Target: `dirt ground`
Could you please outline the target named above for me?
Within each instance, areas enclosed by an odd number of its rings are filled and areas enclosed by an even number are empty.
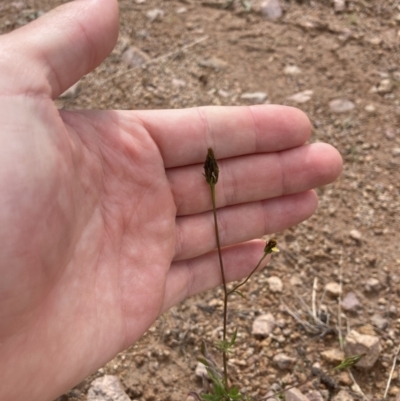
[[[246,12],[239,0],[235,0],[230,8],[222,10],[223,0],[121,0],[120,38],[114,51],[100,67],[83,78],[77,89],[58,101],[60,108],[142,109],[179,108],[206,105],[238,105],[258,102],[294,105],[305,111],[313,123],[312,142],[325,141],[337,147],[344,159],[344,172],[336,183],[318,190],[320,202],[318,211],[311,219],[289,230],[275,234],[281,250],[267,267],[250,281],[243,291],[246,298],[232,296],[228,330],[239,327],[237,347],[230,360],[231,375],[242,391],[259,400],[270,391],[301,382],[312,375],[311,368],[319,366],[334,384],[317,378],[299,387],[304,394],[316,389],[313,399],[334,399],[340,389],[345,389],[351,399],[363,399],[347,372],[332,372],[336,362],[323,353],[330,349],[340,350],[338,328],[344,337],[351,329],[380,337],[381,354],[374,367],[368,370],[352,369],[355,381],[368,399],[382,400],[400,338],[400,170],[400,0],[348,0],[344,12],[335,12],[333,2],[326,0],[308,1],[280,0],[284,15],[274,21],[261,12],[261,0],[252,2],[252,11]],[[84,401],[92,380],[105,374],[118,375],[131,400],[185,401],[189,391],[200,391],[203,385],[195,373],[202,338],[210,345],[221,335],[222,291],[218,289],[189,299],[163,315],[140,341],[62,397],[60,401]],[[23,25],[64,1],[57,0],[28,0],[0,3],[0,30],[6,32]],[[354,312],[343,310],[338,322],[338,296],[324,290],[327,283],[343,284],[342,299],[351,291],[361,303]],[[265,338],[256,338],[251,331],[255,317],[271,312],[277,324],[273,333]],[[317,306],[323,309],[326,326],[317,325],[309,315],[314,282]],[[387,399],[400,399],[400,371],[395,367]],[[294,359],[288,368],[280,369],[272,359],[281,352]],[[272,292],[268,283],[271,276],[279,277],[283,284],[282,292]],[[241,96],[252,92],[253,100]]]

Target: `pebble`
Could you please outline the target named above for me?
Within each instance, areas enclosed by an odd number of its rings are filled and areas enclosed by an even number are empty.
[[[368,42],[373,45],[375,46],[379,46],[382,42],[382,39],[379,37],[375,36],[371,38]]]
[[[400,148],[396,147],[397,148],[393,148],[392,153],[393,156],[396,157],[400,156]]]
[[[390,129],[386,129],[388,130],[385,130],[385,135],[387,139],[391,140],[395,139],[395,135],[396,137],[394,130]]]
[[[292,388],[285,391],[285,400],[288,401],[309,401],[307,397],[297,388]]]
[[[329,103],[329,107],[332,112],[337,113],[343,113],[348,112],[354,109],[355,108],[355,104],[351,101],[347,99],[335,99],[330,102]]]
[[[285,370],[288,369],[294,364],[295,360],[295,359],[283,353],[278,353],[280,354],[275,355],[273,359],[273,361],[277,367],[281,370]]]
[[[361,232],[355,229],[354,229],[349,232],[349,236],[353,239],[359,241],[361,240],[362,236]]]
[[[302,73],[301,69],[298,66],[294,65],[289,65],[284,68],[284,74],[289,75],[298,75]]]
[[[332,364],[339,364],[345,357],[343,351],[333,348],[335,349],[329,349],[320,353],[323,359]]]
[[[366,281],[365,285],[365,288],[367,292],[375,292],[380,290],[381,286],[381,285],[378,279],[374,278],[370,278]]]
[[[366,111],[371,114],[375,113],[376,111],[376,109],[374,105],[370,104],[365,107],[365,111]]]
[[[206,367],[203,363],[199,362],[198,362],[195,369],[195,375],[200,378],[209,376],[208,375],[208,373]]]
[[[150,21],[151,22],[162,19],[164,16],[164,11],[161,9],[158,8],[150,10],[145,14]]]
[[[274,316],[270,313],[265,314],[261,315],[254,320],[252,327],[252,335],[256,337],[259,337],[264,338],[270,335],[272,332],[275,326],[275,320]]]
[[[275,20],[281,17],[282,15],[282,9],[279,0],[263,0],[261,4],[261,9],[263,13],[267,18],[271,20]]]
[[[371,320],[372,324],[378,328],[378,329],[383,330],[387,328],[389,323],[388,320],[381,315],[379,314],[374,314],[371,318]]]
[[[313,94],[313,91],[311,90],[307,90],[300,92],[288,97],[288,100],[290,100],[296,103],[303,103],[308,102],[311,98]]]
[[[341,307],[345,310],[351,312],[355,312],[359,309],[361,308],[361,304],[354,292],[350,292],[345,295],[345,296],[342,301]]]
[[[173,78],[172,81],[172,85],[178,88],[185,87],[186,85],[186,81],[182,79]]]
[[[354,401],[354,398],[345,390],[340,390],[332,399],[332,401]]]
[[[106,375],[92,381],[87,395],[87,401],[130,401],[130,397],[126,394],[118,377],[111,375]]]
[[[335,282],[330,282],[325,285],[325,288],[324,288],[327,294],[333,297],[338,297],[340,294],[340,284]]]
[[[379,337],[370,335],[361,334],[354,330],[353,330],[346,336],[344,348],[346,356],[360,355],[364,353],[366,354],[355,366],[366,369],[371,369],[380,356],[380,351]]]
[[[283,289],[283,285],[282,281],[279,277],[275,276],[271,276],[266,280],[269,286],[270,291],[274,293],[281,293]]]
[[[293,275],[290,279],[290,284],[293,286],[301,286],[303,283],[302,279],[297,275]]]
[[[324,401],[324,397],[323,396],[319,391],[314,390],[307,392],[307,399],[310,401]]]
[[[130,67],[136,68],[139,67],[143,66],[148,63],[151,59],[149,55],[148,55],[138,48],[134,46],[130,46],[122,55],[121,58],[124,63]]]
[[[219,96],[220,96],[224,98],[228,98],[230,95],[231,94],[227,91],[221,89],[220,88],[217,92]]]
[[[380,81],[376,89],[376,91],[380,94],[386,94],[391,92],[393,88],[393,85],[390,79],[384,79]]]
[[[204,59],[200,60],[198,63],[201,67],[205,67],[210,68],[216,70],[220,70],[226,68],[228,65],[225,61],[216,57],[210,57],[212,58]]]
[[[338,374],[337,379],[340,384],[347,385],[347,386],[352,384],[352,380],[348,372],[347,371],[343,371]]]
[[[333,3],[334,7],[334,11],[336,12],[340,12],[344,11],[346,7],[345,0],[334,0]]]
[[[259,104],[264,103],[267,98],[267,93],[263,92],[246,92],[248,93],[244,93],[241,95],[241,99],[244,100],[248,101],[254,104]]]

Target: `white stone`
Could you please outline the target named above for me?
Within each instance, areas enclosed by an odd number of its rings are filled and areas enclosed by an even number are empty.
[[[380,350],[379,337],[370,335],[361,334],[354,330],[353,330],[346,336],[344,349],[347,357],[364,354],[366,355],[355,365],[361,368],[368,369],[372,368],[375,363],[380,355]]]
[[[202,67],[210,68],[216,70],[220,70],[225,69],[228,65],[228,63],[221,59],[216,57],[209,57],[211,58],[203,59],[199,60],[198,64]]]
[[[365,107],[365,111],[366,111],[371,114],[375,113],[376,111],[376,109],[374,105],[370,104]]]
[[[271,334],[274,329],[275,325],[275,320],[274,316],[270,313],[269,313],[258,316],[254,321],[252,327],[252,332],[253,336],[260,337],[266,337],[270,334]]]
[[[366,291],[370,292],[379,291],[381,287],[380,281],[378,279],[374,278],[371,278],[367,280],[365,286]]]
[[[271,276],[266,280],[269,286],[270,291],[274,293],[281,293],[283,289],[283,285],[282,281],[279,277],[275,276]]]
[[[309,401],[307,397],[297,388],[292,388],[285,391],[285,400],[288,401]]]
[[[134,46],[131,46],[122,54],[121,59],[124,63],[130,67],[140,67],[146,64],[151,60],[150,56],[138,48]]]
[[[327,294],[334,297],[338,297],[340,294],[340,284],[335,282],[330,282],[325,285],[325,290]]]
[[[261,8],[263,13],[271,20],[275,20],[281,17],[282,15],[282,9],[279,0],[263,0],[261,4]]]
[[[380,94],[386,94],[391,92],[393,88],[393,85],[390,79],[385,79],[381,80],[377,88],[377,92]]]
[[[335,12],[340,12],[344,11],[346,7],[345,0],[334,0],[334,8]]]
[[[374,314],[371,318],[371,323],[379,329],[382,330],[386,329],[389,323],[388,320],[381,315],[379,314]]]
[[[126,394],[118,377],[111,375],[106,375],[92,381],[89,390],[88,389],[87,401],[130,401],[130,397]]]
[[[295,360],[295,359],[283,353],[278,353],[280,354],[275,355],[273,359],[273,361],[279,369],[284,370],[288,369],[294,364]]]
[[[208,375],[208,373],[206,367],[203,363],[199,362],[198,362],[196,367],[195,370],[195,374],[196,376],[201,378],[203,377],[207,377]]]
[[[290,279],[290,284],[293,286],[301,286],[303,283],[302,278],[297,275],[293,275]]]
[[[355,104],[351,101],[347,99],[335,99],[328,103],[331,111],[337,113],[344,113],[353,110],[355,106]]]
[[[146,13],[147,18],[152,22],[158,19],[162,19],[164,16],[164,11],[161,9],[158,8],[150,10]]]
[[[298,66],[294,65],[289,65],[284,68],[284,74],[289,75],[298,75],[302,73],[301,69]]]
[[[397,148],[393,148],[392,153],[393,156],[396,157],[400,156],[400,148],[396,147]]]
[[[260,104],[264,102],[267,98],[267,93],[263,92],[254,92],[250,93],[244,93],[241,95],[241,99],[244,100],[249,101],[252,103]]]
[[[288,100],[290,100],[296,103],[304,103],[310,100],[314,92],[311,90],[307,90],[300,92],[288,97]]]
[[[174,78],[172,80],[172,85],[178,88],[185,87],[186,85],[186,81],[182,79]]]
[[[362,236],[361,232],[357,231],[359,230],[354,229],[349,232],[349,236],[353,239],[359,241],[361,240]]]
[[[343,361],[344,357],[345,357],[343,351],[333,348],[334,349],[329,349],[322,352],[321,353],[322,358],[328,362],[329,363],[334,364],[338,364]]]

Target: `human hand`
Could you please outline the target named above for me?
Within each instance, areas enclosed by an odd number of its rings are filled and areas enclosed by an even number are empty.
[[[209,146],[213,146],[221,171],[217,191],[221,238],[227,276],[229,280],[241,279],[253,269],[263,251],[263,241],[251,239],[287,228],[309,217],[316,210],[317,200],[312,188],[334,181],[341,169],[341,158],[334,148],[324,144],[304,145],[310,133],[310,122],[300,110],[282,106],[214,107],[180,110],[142,111],[59,111],[52,100],[100,63],[114,47],[118,32],[117,2],[110,0],[71,2],[16,31],[0,37],[0,139],[0,344],[1,400],[52,400],[85,378],[139,338],[161,313],[190,295],[215,287],[221,283],[215,241],[209,189],[202,175],[202,166]]]

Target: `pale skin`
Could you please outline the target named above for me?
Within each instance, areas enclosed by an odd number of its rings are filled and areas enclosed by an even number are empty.
[[[285,229],[306,219],[317,209],[317,199],[313,188],[332,182],[340,174],[342,163],[339,153],[327,144],[304,145],[310,134],[310,122],[300,110],[282,106],[216,107],[155,111],[59,111],[52,101],[82,76],[95,68],[112,50],[118,36],[118,10],[116,0],[87,0],[68,3],[20,29],[0,38],[0,400],[51,401],[75,385],[141,337],[159,315],[187,297],[221,284],[214,234],[209,189],[202,175],[202,167],[208,147],[212,146],[220,164],[220,180],[217,187],[219,223],[227,280],[237,280],[248,275],[262,255],[264,243],[256,238]]]

